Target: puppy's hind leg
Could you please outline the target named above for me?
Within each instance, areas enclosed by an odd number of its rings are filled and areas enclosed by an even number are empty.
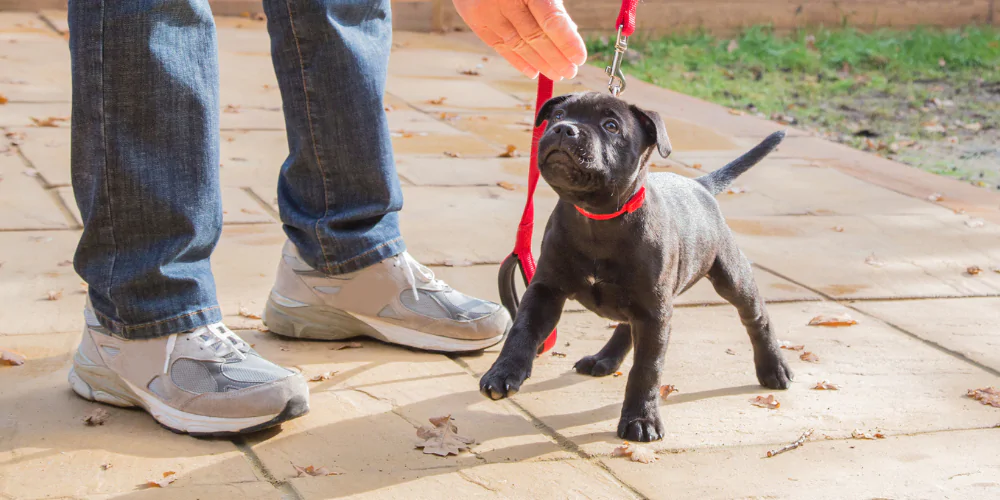
[[[718,256],[708,275],[717,293],[726,300],[735,306],[752,342],[757,377],[760,384],[771,389],[788,389],[793,375],[780,351],[764,301],[760,294],[754,279],[750,263],[731,240]]]
[[[631,349],[632,345],[631,327],[626,323],[620,323],[606,345],[596,354],[582,358],[574,365],[574,369],[581,374],[599,377],[606,376],[616,372]]]

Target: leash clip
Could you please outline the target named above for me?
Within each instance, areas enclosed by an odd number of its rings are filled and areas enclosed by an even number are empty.
[[[625,90],[626,86],[625,76],[621,68],[627,46],[628,36],[622,36],[623,25],[619,25],[618,29],[613,59],[611,65],[607,67],[605,71],[609,78],[608,89],[613,96],[617,97]]]

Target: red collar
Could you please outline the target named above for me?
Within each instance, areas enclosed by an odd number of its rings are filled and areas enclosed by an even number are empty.
[[[607,220],[615,218],[625,213],[631,213],[637,210],[643,205],[645,197],[645,186],[641,186],[637,192],[631,197],[621,209],[613,213],[607,214],[596,214],[588,212],[578,206],[574,206],[578,212],[588,218],[595,220]]]

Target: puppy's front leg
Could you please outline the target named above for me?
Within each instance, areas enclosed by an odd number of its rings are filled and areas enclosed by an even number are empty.
[[[633,366],[629,373],[623,407],[617,433],[619,437],[630,441],[647,442],[662,439],[664,430],[660,415],[658,391],[670,329],[669,321],[673,310],[668,308],[656,317],[631,321],[632,338],[634,346]]]
[[[566,299],[566,294],[535,280],[527,287],[511,330],[498,358],[490,369],[480,380],[480,391],[484,396],[497,400],[516,394],[524,380],[531,376],[531,368],[539,346],[553,330],[558,322]]]

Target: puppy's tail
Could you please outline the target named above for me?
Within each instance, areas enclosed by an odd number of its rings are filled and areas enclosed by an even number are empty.
[[[715,196],[724,190],[739,176],[751,168],[774,150],[787,134],[782,130],[771,134],[760,143],[749,151],[720,169],[709,174],[695,179]]]

